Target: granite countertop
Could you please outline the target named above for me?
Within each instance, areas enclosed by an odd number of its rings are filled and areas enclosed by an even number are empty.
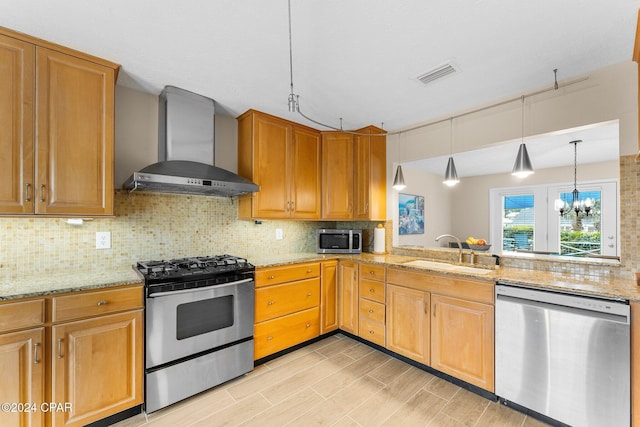
[[[129,265],[128,268],[99,270],[99,271],[82,270],[59,274],[43,274],[31,276],[21,277],[0,283],[0,301],[5,300],[48,295],[52,294],[111,287],[138,283],[142,283],[142,279]]]
[[[491,269],[489,274],[477,274],[407,266],[406,262],[424,258],[411,256],[388,254],[381,255],[366,253],[355,255],[327,255],[312,253],[300,253],[296,254],[253,256],[249,261],[258,268],[272,267],[305,262],[312,262],[336,259],[345,259],[383,265],[389,267],[407,269],[418,272],[429,272],[466,277],[493,282],[504,282],[517,285],[528,286],[579,294],[640,301],[640,289],[634,280],[617,279],[609,276],[601,276],[512,268],[502,266]],[[0,301],[4,300],[47,295],[51,294],[126,285],[143,282],[140,277],[130,265],[98,271],[72,271],[62,274],[45,274],[34,276],[23,277],[0,283]]]
[[[306,254],[284,255],[253,258],[251,262],[258,268],[278,266],[302,262],[320,261],[330,259],[350,259],[358,261],[384,265],[388,267],[407,269],[419,272],[435,272],[441,274],[453,275],[495,282],[502,282],[517,285],[528,286],[585,295],[640,301],[640,289],[634,280],[617,279],[613,277],[578,274],[503,267],[501,266],[494,268],[491,273],[479,275],[471,273],[467,273],[407,266],[403,263],[423,258],[390,254],[380,255],[364,253],[357,255],[336,255]]]

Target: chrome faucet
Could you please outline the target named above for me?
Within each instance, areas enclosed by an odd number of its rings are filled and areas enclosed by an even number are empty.
[[[458,258],[458,262],[462,264],[462,244],[460,240],[460,239],[453,235],[449,234],[444,234],[435,238],[436,243],[439,240],[444,237],[449,237],[455,239],[458,245],[459,254]]]

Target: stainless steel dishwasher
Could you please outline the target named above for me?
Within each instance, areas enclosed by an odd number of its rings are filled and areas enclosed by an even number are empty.
[[[496,346],[495,373],[496,394],[505,405],[516,404],[558,421],[574,426],[630,426],[630,308],[627,301],[584,297],[520,287],[507,284],[496,284],[495,339]]]

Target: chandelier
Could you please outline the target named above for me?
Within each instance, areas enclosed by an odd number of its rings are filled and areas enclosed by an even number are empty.
[[[559,212],[560,216],[563,216],[572,211],[578,216],[582,213],[588,217],[593,206],[593,202],[589,197],[582,201],[579,200],[579,192],[577,188],[577,144],[583,141],[581,140],[574,140],[569,143],[574,145],[574,188],[572,192],[572,202],[570,205],[561,198],[555,200],[554,209]]]

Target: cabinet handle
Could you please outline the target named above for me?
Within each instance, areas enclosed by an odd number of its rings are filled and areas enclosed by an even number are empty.
[[[306,328],[310,328],[311,324],[310,323],[306,323]]]
[[[39,364],[40,362],[40,360],[38,358],[38,349],[40,345],[40,343],[34,343],[34,364]]]
[[[370,275],[375,275],[375,272],[374,271],[370,271]]]
[[[373,310],[371,309],[368,310],[369,313],[373,313]]]
[[[368,332],[373,335],[375,333],[373,332],[375,331],[371,330]]]
[[[41,184],[40,187],[40,202],[45,202],[45,192],[46,186],[43,184]]]
[[[351,213],[353,209],[352,207],[352,203],[349,203],[348,208],[348,212]]]
[[[26,202],[30,202],[31,200],[31,196],[30,198],[29,191],[31,186],[32,185],[28,183],[26,184],[25,185],[25,200]]]
[[[291,201],[291,211],[294,212],[295,210],[295,206],[294,201]]]
[[[268,336],[267,339],[269,341],[270,341],[274,338],[272,336]]]
[[[104,300],[100,300],[99,302],[98,300],[97,306],[102,306],[108,304],[108,301]]]
[[[311,291],[310,293],[309,291],[307,294],[307,297],[311,297],[312,295]]]
[[[268,275],[268,279],[272,280],[273,279],[276,277],[274,275],[270,275],[269,277]]]
[[[428,314],[428,305],[426,301],[424,301],[424,313],[427,314]]]
[[[274,304],[274,301],[269,301],[268,304],[270,306]]]
[[[368,209],[369,205],[368,207],[368,202],[366,202],[365,205],[365,213],[368,213]]]
[[[307,269],[307,273],[312,273],[313,270],[311,269]]]
[[[59,359],[63,358],[62,350],[62,346],[63,340],[61,337],[59,340],[58,338],[58,353],[57,358]]]
[[[433,311],[433,317],[436,317],[436,312],[437,306],[438,305],[434,304]]]

